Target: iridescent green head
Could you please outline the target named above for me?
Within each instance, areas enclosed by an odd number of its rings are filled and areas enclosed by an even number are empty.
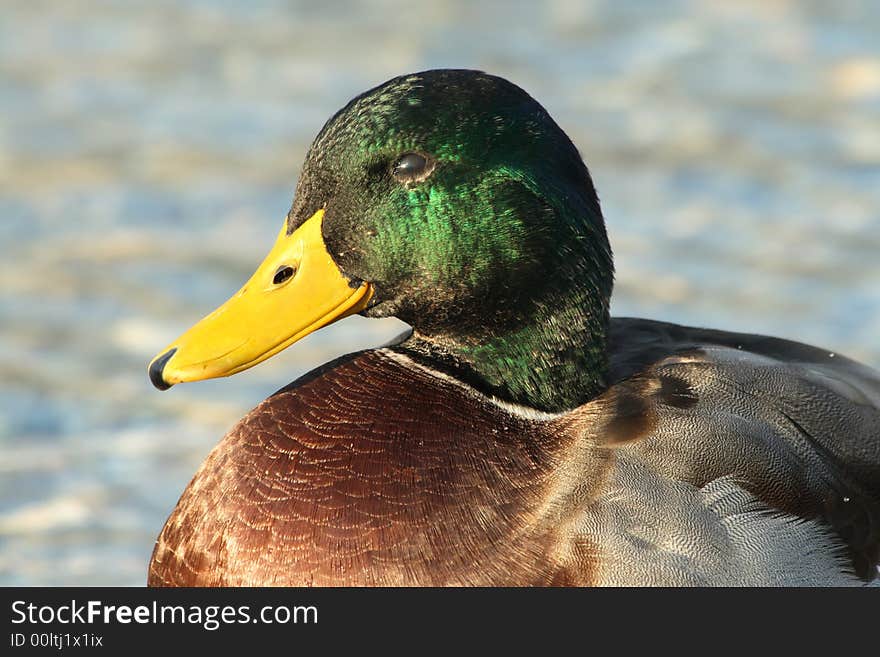
[[[369,296],[357,308],[367,316],[396,316],[414,327],[414,336],[397,348],[501,398],[546,410],[568,409],[595,395],[602,388],[605,369],[605,336],[613,275],[612,258],[596,193],[586,167],[572,143],[546,111],[522,89],[501,78],[470,70],[437,70],[398,77],[355,98],[328,121],[310,148],[287,221],[287,236],[302,230],[323,210],[320,231],[328,254],[354,290],[369,287]]]
[[[439,70],[398,77],[355,98],[326,124],[309,151],[288,221],[289,230],[295,229],[321,207],[325,208],[324,235],[330,253],[346,275],[373,283],[376,290],[368,315],[395,315],[425,335],[449,334],[466,341],[496,335],[499,327],[516,328],[519,320],[552,297],[584,285],[594,288],[599,300],[610,297],[612,274],[611,255],[595,190],[577,149],[541,105],[513,83],[478,71]]]

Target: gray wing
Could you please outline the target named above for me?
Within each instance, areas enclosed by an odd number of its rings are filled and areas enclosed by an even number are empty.
[[[781,339],[684,327],[646,320],[614,319],[611,326],[610,343],[612,387],[591,405],[593,440],[619,454],[621,462],[635,463],[656,477],[705,490],[716,481],[735,482],[769,513],[828,528],[830,537],[842,545],[855,573],[866,581],[875,577],[880,549],[880,373],[837,354]]]

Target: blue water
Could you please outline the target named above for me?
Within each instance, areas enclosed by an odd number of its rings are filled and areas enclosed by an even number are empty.
[[[340,353],[380,343],[399,331],[400,324],[351,318],[308,338],[265,364],[229,379],[179,386],[164,394],[151,389],[144,368],[156,351],[238,288],[266,252],[286,214],[306,147],[323,122],[350,97],[396,74],[440,66],[478,67],[512,79],[540,99],[580,147],[599,188],[618,265],[614,312],[701,325],[774,334],[821,345],[880,367],[880,4],[873,2],[640,2],[559,0],[547,3],[441,1],[356,3],[178,0],[64,2],[4,0],[0,16],[0,584],[142,584],[153,541],[178,496],[212,445],[249,408],[299,374]]]

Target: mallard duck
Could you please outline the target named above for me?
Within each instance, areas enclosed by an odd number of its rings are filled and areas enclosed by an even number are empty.
[[[575,146],[539,103],[507,80],[470,70],[436,70],[397,77],[355,98],[327,122],[309,149],[291,209],[267,258],[235,296],[164,349],[148,368],[155,387],[239,373],[280,351],[314,330],[354,313],[403,319],[413,330],[391,345],[343,356],[292,382],[251,410],[215,447],[191,481],[157,539],[147,581],[149,585],[858,585],[875,580],[880,546],[880,373],[834,353],[782,339],[685,327],[656,321],[608,317],[613,275],[612,255],[592,179]]]

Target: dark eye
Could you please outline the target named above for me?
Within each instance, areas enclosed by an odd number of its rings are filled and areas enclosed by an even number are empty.
[[[434,169],[435,164],[434,160],[424,155],[414,152],[410,152],[401,155],[394,163],[392,167],[392,174],[398,181],[406,183],[421,181],[428,177]]]
[[[294,275],[296,271],[294,267],[287,265],[282,265],[277,269],[273,279],[273,283],[277,285],[281,284],[289,279]]]

